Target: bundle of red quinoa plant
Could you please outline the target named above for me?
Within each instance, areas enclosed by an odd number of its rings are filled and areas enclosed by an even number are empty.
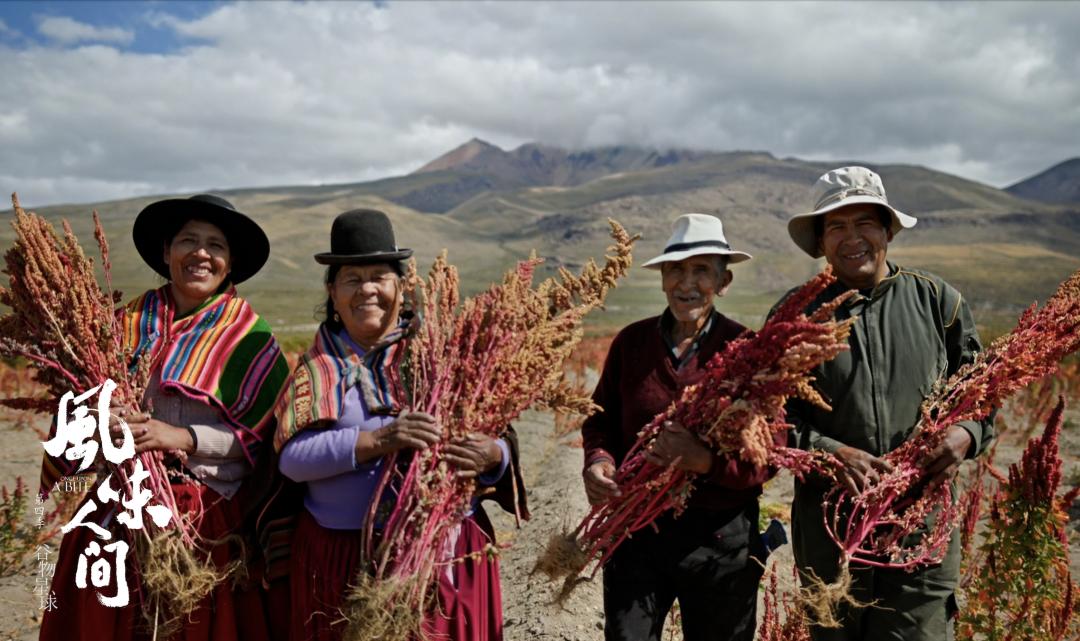
[[[1056,370],[1062,359],[1080,348],[1080,270],[1064,281],[1041,309],[1034,304],[1021,315],[1015,328],[992,344],[945,381],[939,381],[922,405],[920,421],[907,441],[884,457],[893,467],[854,496],[838,484],[825,498],[825,526],[840,552],[840,572],[833,584],[810,580],[816,603],[815,612],[831,612],[839,601],[849,600],[850,566],[856,564],[863,566],[912,569],[942,562],[954,529],[963,516],[962,502],[954,500],[951,482],[929,486],[920,463],[941,444],[949,427],[964,421],[985,419],[1011,395]],[[828,626],[838,623],[826,615],[817,623]]]
[[[111,379],[115,384],[111,405],[136,414],[149,378],[149,363],[141,363],[129,369],[130,352],[123,348],[121,323],[114,307],[122,295],[111,288],[109,247],[96,210],[93,214],[95,234],[101,257],[106,289],[99,287],[92,259],[87,257],[66,219],[61,240],[48,220],[20,208],[17,196],[13,194],[15,243],[5,254],[8,287],[0,287],[0,301],[12,311],[0,318],[0,358],[24,357],[35,369],[35,381],[45,388],[44,396],[23,396],[0,400],[5,406],[56,414],[61,396],[69,392],[79,395]],[[141,592],[148,592],[177,616],[189,613],[220,577],[197,556],[196,516],[180,514],[165,468],[163,452],[143,452],[116,466],[100,457],[97,469],[98,475],[112,474],[113,486],[125,496],[131,496],[130,478],[137,462],[150,474],[141,488],[151,492],[154,503],[167,507],[173,515],[166,526],[159,526],[151,519],[145,519],[141,537],[146,541],[134,546],[137,565],[146,572],[136,572]]]
[[[120,293],[104,293],[96,281],[92,260],[86,256],[65,219],[63,239],[58,238],[52,225],[42,217],[24,211],[13,194],[15,242],[5,255],[9,287],[0,287],[0,301],[12,310],[0,319],[0,356],[25,358],[36,370],[34,379],[48,391],[45,397],[17,397],[0,400],[5,406],[47,412],[56,412],[59,398],[66,392],[80,393],[99,385],[108,377],[118,383],[113,395],[114,404],[137,409],[140,389],[136,380],[129,374],[120,345],[120,331],[113,312]],[[95,233],[108,275],[108,246],[95,211]]]
[[[999,446],[1005,441],[1025,443],[1031,440],[1034,431],[1040,424],[1045,428],[1049,416],[1061,397],[1076,397],[1075,391],[1080,387],[1080,369],[1074,357],[1068,357],[1060,366],[1042,379],[1033,382],[1013,396],[1006,405],[1008,412],[999,412],[995,418],[995,439],[986,453],[978,458],[960,487],[961,574],[960,587],[964,589],[973,582],[984,568],[984,550],[975,547],[977,527],[984,522],[985,512],[996,493],[997,484],[1008,482],[1007,477],[994,466]]]
[[[471,511],[477,481],[459,478],[442,458],[447,441],[473,433],[498,438],[527,407],[582,412],[593,411],[592,401],[564,379],[564,363],[581,338],[583,316],[598,307],[630,266],[633,238],[615,221],[609,221],[614,242],[602,268],[590,260],[578,277],[562,268],[558,278],[549,278],[533,286],[534,271],[543,260],[531,257],[506,273],[501,283],[459,303],[457,270],[447,262],[445,253],[436,259],[426,280],[417,277],[414,263],[407,274],[408,294],[422,321],[410,341],[406,372],[414,409],[432,414],[443,427],[444,441],[412,455],[407,465],[398,466],[391,454],[371,504],[365,528],[364,544],[366,564],[343,610],[349,621],[345,638],[388,641],[423,638],[422,620],[436,611],[438,575],[460,561],[450,552],[463,519]],[[373,528],[381,495],[392,486],[397,499],[378,538]]]
[[[986,530],[980,549],[982,553],[971,575],[973,580],[962,589],[966,604],[959,614],[956,626],[957,640],[1022,639],[1026,641],[1057,641],[1080,637],[1080,624],[1074,616],[1079,586],[1072,579],[1069,566],[1068,509],[1080,491],[1078,486],[1059,498],[1058,493],[1062,478],[1059,442],[1065,403],[1061,396],[1041,436],[1030,440],[1019,462],[1012,465],[993,498]]]
[[[755,466],[775,464],[806,468],[804,455],[786,453],[774,443],[776,434],[788,430],[783,405],[793,396],[828,409],[828,405],[811,386],[811,370],[845,350],[852,320],[836,321],[833,312],[850,294],[842,294],[807,317],[804,311],[835,279],[828,267],[785,300],[757,332],[745,332],[708,361],[702,382],[684,389],[677,401],[645,427],[617,470],[614,478],[622,494],[594,507],[572,532],[554,534],[535,567],[553,579],[565,578],[557,600],[564,600],[579,582],[588,565],[595,562],[590,577],[609,559],[619,545],[635,532],[652,525],[661,515],[673,510],[677,516],[684,509],[697,475],[674,466],[662,467],[648,463],[645,456],[666,421],[677,421],[701,438],[715,453],[736,455]]]
[[[756,637],[757,641],[811,641],[806,615],[796,586],[798,571],[792,564],[790,568],[791,578],[784,586],[779,579],[779,561],[773,561],[767,571],[763,581],[764,587],[762,616]]]

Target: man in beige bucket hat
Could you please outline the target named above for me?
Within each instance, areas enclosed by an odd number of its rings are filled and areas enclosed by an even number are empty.
[[[817,368],[815,385],[833,405],[830,413],[797,401],[789,405],[789,416],[799,448],[832,452],[844,464],[838,480],[852,492],[875,480],[889,465],[882,456],[902,444],[918,421],[920,405],[936,381],[972,361],[980,346],[971,312],[960,293],[934,274],[897,265],[886,260],[888,245],[898,233],[915,225],[916,219],[895,209],[888,201],[880,176],[865,167],[842,167],[823,174],[813,187],[814,210],[792,216],[787,226],[794,243],[813,258],[824,256],[839,279],[810,308],[851,288],[859,291],[836,311],[837,318],[858,317],[849,338],[850,350]],[[814,641],[900,639],[907,641],[942,641],[947,638],[951,615],[956,611],[954,596],[960,561],[958,536],[954,536],[942,564],[915,571],[862,568],[853,570],[852,596],[875,606],[844,612],[842,629],[811,628]],[[821,478],[797,482],[792,511],[792,541],[799,572],[832,581],[839,567],[837,549],[823,528],[822,504],[830,482]],[[950,427],[943,445],[929,455],[922,464],[930,483],[950,482],[961,461],[984,451],[993,435],[992,421],[959,423]]]

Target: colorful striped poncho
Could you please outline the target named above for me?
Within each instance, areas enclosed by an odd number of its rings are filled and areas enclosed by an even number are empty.
[[[400,399],[405,398],[399,370],[407,349],[407,338],[415,327],[415,320],[403,317],[398,326],[377,345],[361,356],[324,324],[320,325],[313,346],[301,357],[288,388],[281,398],[276,410],[277,428],[274,440],[275,449],[280,452],[285,443],[300,430],[315,425],[327,425],[335,423],[341,415],[345,393],[354,385],[358,385],[367,407],[375,414],[397,414],[401,410]]]
[[[185,317],[174,320],[175,307],[167,285],[147,292],[127,305],[121,315],[124,348],[132,350],[132,369],[143,359],[150,359],[151,371],[159,371],[161,387],[215,407],[240,440],[249,461],[254,464],[257,447],[273,424],[273,409],[288,377],[288,365],[268,325],[233,288],[212,297]],[[42,474],[42,489],[46,490],[62,477],[74,473],[78,462],[46,456]]]

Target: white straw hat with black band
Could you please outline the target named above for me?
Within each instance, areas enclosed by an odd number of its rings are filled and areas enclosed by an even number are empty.
[[[673,222],[673,231],[662,254],[644,263],[643,267],[659,269],[662,263],[678,261],[697,255],[719,255],[727,257],[729,265],[751,259],[751,255],[745,252],[732,250],[724,234],[722,222],[715,216],[698,213],[689,213],[680,216]]]
[[[867,168],[858,166],[850,166],[832,170],[819,177],[813,188],[814,208],[812,212],[796,214],[788,222],[788,231],[793,241],[811,257],[817,258],[822,256],[814,226],[814,218],[843,207],[859,204],[871,204],[880,206],[890,212],[892,220],[890,230],[893,234],[916,225],[917,219],[894,208],[888,202],[882,180],[879,175]]]

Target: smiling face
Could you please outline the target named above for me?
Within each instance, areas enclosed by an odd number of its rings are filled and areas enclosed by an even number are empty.
[[[726,269],[720,270],[717,255],[697,255],[678,261],[670,261],[661,264],[662,288],[667,298],[669,308],[677,321],[681,323],[692,323],[700,327],[707,319],[713,304],[714,297],[724,295],[732,279],[732,272]]]
[[[227,238],[220,228],[213,224],[199,220],[188,220],[168,243],[164,250],[164,260],[169,268],[171,291],[177,304],[177,313],[182,314],[194,308],[216,293],[227,277],[231,268],[231,255]]]
[[[894,235],[883,223],[878,206],[870,204],[859,204],[844,207],[824,214],[823,229],[819,242],[821,250],[840,281],[849,287],[860,289],[871,288],[884,279],[888,271],[886,260],[887,246]]]
[[[369,265],[346,265],[339,270],[331,283],[326,286],[334,308],[350,337],[364,348],[371,347],[396,326],[403,299],[403,291],[400,277],[388,263],[378,263]]]

